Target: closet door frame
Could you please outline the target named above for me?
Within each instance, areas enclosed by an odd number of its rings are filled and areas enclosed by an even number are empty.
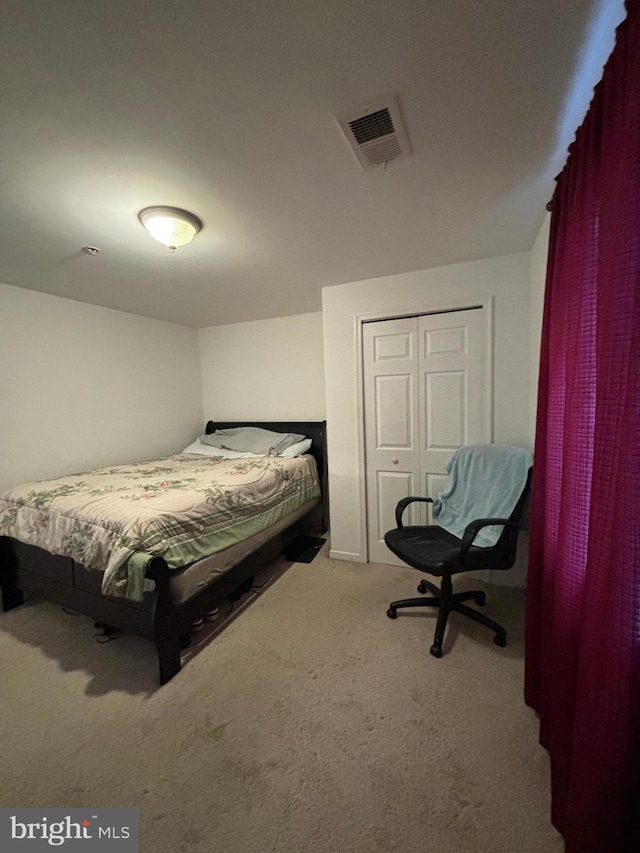
[[[357,441],[358,457],[357,461],[359,498],[361,508],[360,517],[360,539],[366,549],[366,562],[369,562],[369,545],[367,533],[367,522],[368,514],[366,484],[364,381],[363,346],[363,324],[372,321],[398,319],[406,317],[416,317],[428,314],[439,314],[474,309],[482,309],[485,335],[484,372],[486,379],[487,404],[484,409],[484,429],[489,441],[493,443],[494,429],[494,372],[493,368],[494,356],[494,296],[487,296],[478,299],[470,300],[453,300],[439,304],[432,302],[416,307],[409,311],[396,311],[392,310],[359,314],[354,317],[355,331],[355,339],[357,343],[356,376],[357,398]]]

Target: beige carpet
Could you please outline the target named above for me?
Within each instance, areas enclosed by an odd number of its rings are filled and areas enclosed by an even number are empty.
[[[523,596],[521,591],[490,587],[486,611],[509,629],[509,646],[499,650],[487,630],[454,613],[441,660],[429,656],[435,620],[430,609],[390,621],[384,613],[390,599],[411,596],[421,576],[413,570],[331,561],[322,553],[310,564],[293,564],[214,638],[205,635],[188,655],[182,672],[169,684],[158,689],[154,647],[142,639],[126,636],[102,646],[95,642],[93,623],[41,601],[0,616],[1,692],[0,696],[1,802],[2,806],[139,806],[142,853],[192,852],[247,853],[287,852],[401,853],[561,853],[561,838],[549,824],[548,758],[538,743],[538,720],[523,704]]]

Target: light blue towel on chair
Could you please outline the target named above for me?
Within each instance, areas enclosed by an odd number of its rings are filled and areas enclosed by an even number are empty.
[[[505,445],[467,445],[459,448],[448,464],[449,479],[445,488],[434,502],[433,517],[437,524],[459,538],[463,536],[466,526],[473,520],[492,517],[509,518],[515,507],[525,487],[529,470],[533,463],[532,454],[526,449]],[[495,525],[482,528],[474,541],[474,546],[489,547],[495,545],[505,527]]]

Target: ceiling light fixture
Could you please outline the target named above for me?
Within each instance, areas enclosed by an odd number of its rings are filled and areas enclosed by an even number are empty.
[[[189,243],[202,228],[202,222],[194,215],[182,209],[164,206],[155,206],[145,208],[139,212],[138,217],[141,223],[153,238],[167,247],[173,252],[178,248]]]

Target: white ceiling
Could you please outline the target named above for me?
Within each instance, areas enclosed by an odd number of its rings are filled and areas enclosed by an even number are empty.
[[[3,0],[0,14],[1,110],[0,282],[198,327],[321,310],[322,286],[529,250],[541,223],[554,180],[612,44],[614,26],[622,16],[622,0],[214,0],[55,0]],[[386,93],[397,93],[413,156],[367,172],[360,169],[334,118]],[[181,206],[200,216],[205,227],[192,244],[172,254],[146,234],[136,217],[140,208],[156,204]],[[99,246],[102,253],[94,258],[80,250],[85,245]]]

